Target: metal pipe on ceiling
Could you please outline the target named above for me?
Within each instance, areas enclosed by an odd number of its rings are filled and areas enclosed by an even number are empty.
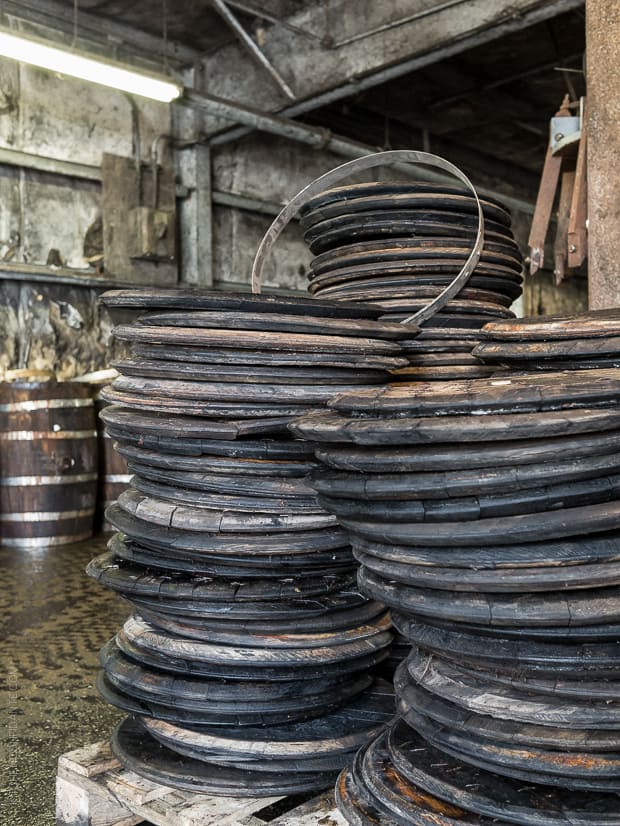
[[[271,115],[221,98],[191,90],[185,90],[185,94],[174,103],[184,105],[220,118],[237,121],[245,126],[282,137],[348,158],[357,158],[376,151],[377,148],[334,135],[329,130],[304,124],[279,115]],[[415,173],[409,164],[394,164],[392,168],[410,178],[413,174],[420,179],[438,183],[453,182],[450,176],[417,167]],[[501,193],[500,197],[507,206],[528,213],[533,213],[533,204],[520,198],[511,197]],[[488,190],[479,189],[480,194],[498,195]]]

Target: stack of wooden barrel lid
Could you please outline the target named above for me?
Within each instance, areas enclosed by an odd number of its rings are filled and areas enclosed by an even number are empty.
[[[469,255],[478,229],[477,201],[467,190],[445,184],[437,185],[419,182],[358,184],[330,189],[309,200],[301,211],[301,223],[306,241],[314,255],[309,274],[309,291],[317,297],[341,300],[371,301],[381,306],[386,320],[401,321],[421,310],[452,282]],[[465,287],[425,324],[422,332],[408,348],[410,365],[396,373],[397,378],[408,380],[445,380],[489,375],[493,368],[485,367],[470,353],[480,337],[479,329],[488,321],[514,317],[509,305],[521,294],[522,258],[511,231],[509,214],[500,202],[486,197],[481,200],[485,219],[485,242],[480,261]]]
[[[487,324],[483,329],[481,342],[474,349],[474,354],[486,363],[499,369],[508,367],[513,370],[572,370],[620,367],[620,309],[615,308],[574,315],[564,315],[524,318],[511,321]]]
[[[102,394],[111,404],[101,414],[135,478],[106,516],[119,532],[111,540],[108,552],[90,563],[89,574],[127,599],[136,612],[101,653],[100,692],[107,701],[133,714],[113,734],[112,747],[123,764],[159,783],[213,793],[269,795],[326,787],[355,750],[393,715],[392,687],[371,677],[372,669],[388,656],[392,633],[384,605],[360,596],[355,585],[355,564],[346,534],[322,507],[304,478],[313,466],[312,447],[291,437],[286,427],[294,415],[322,408],[335,392],[386,381],[386,370],[404,364],[399,343],[417,332],[397,324],[375,321],[378,310],[311,300],[217,293],[115,291],[102,297],[109,308],[146,313],[115,330],[116,337],[131,344],[132,354],[116,366],[121,376]]]
[[[618,638],[620,634],[620,370],[595,369],[581,372],[522,373],[507,377],[360,389],[334,399],[330,410],[304,417],[292,426],[297,435],[320,444],[317,454],[324,466],[313,474],[321,505],[336,515],[348,532],[360,566],[360,590],[391,607],[395,626],[412,642],[412,653],[395,674],[398,719],[358,754],[352,769],[341,774],[337,789],[340,808],[351,824],[477,824],[508,823],[554,826],[620,823],[620,695]]]

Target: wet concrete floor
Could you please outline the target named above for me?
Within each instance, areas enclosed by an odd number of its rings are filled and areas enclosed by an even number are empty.
[[[81,543],[32,552],[0,548],[0,569],[2,580],[0,591],[0,825],[5,826],[42,826],[54,823],[56,763],[61,754],[108,737],[115,724],[123,715],[99,699],[94,686],[99,648],[113,636],[129,613],[129,608],[121,599],[92,582],[84,572],[87,561],[104,550],[106,538],[98,538]]]

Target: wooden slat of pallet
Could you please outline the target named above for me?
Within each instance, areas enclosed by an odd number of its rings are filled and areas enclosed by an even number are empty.
[[[57,826],[136,826],[144,820],[156,826],[264,826],[267,822],[272,826],[346,826],[346,822],[334,806],[333,795],[327,793],[269,821],[255,815],[277,802],[286,800],[281,797],[257,798],[229,798],[179,791],[153,783],[129,771],[123,769],[111,753],[108,744],[104,742],[78,749],[59,758],[56,792],[56,810]]]

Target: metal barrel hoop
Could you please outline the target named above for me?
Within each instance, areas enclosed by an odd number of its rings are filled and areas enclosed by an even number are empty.
[[[406,162],[434,167],[450,173],[469,188],[477,204],[478,222],[476,237],[473,247],[457,276],[438,296],[422,309],[405,319],[402,323],[420,324],[428,320],[443,308],[465,285],[478,264],[484,243],[484,215],[478,195],[471,181],[458,167],[446,160],[431,153],[415,150],[390,150],[367,155],[342,164],[317,178],[297,193],[281,211],[269,227],[258,248],[254,259],[252,271],[252,292],[256,294],[261,292],[264,267],[278,238],[290,221],[308,201],[328,188],[352,175],[380,166]]]

